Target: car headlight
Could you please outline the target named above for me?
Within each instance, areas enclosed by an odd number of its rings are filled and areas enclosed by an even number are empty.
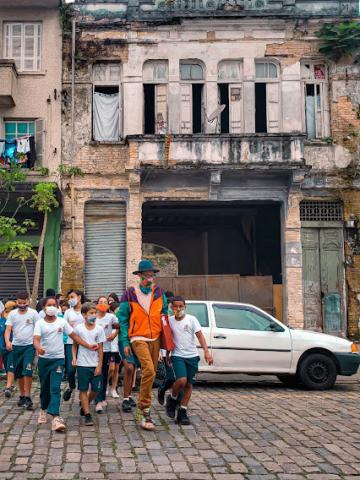
[[[355,353],[359,353],[359,345],[356,343],[352,343],[351,346],[351,352]]]

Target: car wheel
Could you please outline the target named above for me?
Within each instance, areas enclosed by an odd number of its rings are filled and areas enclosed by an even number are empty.
[[[297,375],[277,375],[277,377],[286,387],[291,388],[298,387],[300,382],[299,383],[299,379]]]
[[[298,370],[299,378],[303,385],[307,388],[313,390],[325,390],[330,389],[335,385],[337,374],[337,368],[333,359],[325,354],[317,353],[309,355],[302,360]]]

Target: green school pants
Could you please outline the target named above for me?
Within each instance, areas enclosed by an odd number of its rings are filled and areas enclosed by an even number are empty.
[[[46,411],[53,416],[58,416],[60,412],[61,392],[61,385],[65,363],[64,359],[41,358],[41,356],[38,361],[38,369],[40,381],[40,395],[41,409]]]

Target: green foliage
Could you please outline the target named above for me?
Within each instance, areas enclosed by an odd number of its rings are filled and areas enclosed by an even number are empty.
[[[21,167],[17,166],[13,166],[5,169],[0,167],[0,189],[3,189],[8,192],[14,191],[16,183],[22,182],[26,180],[26,175]]]
[[[324,24],[316,34],[322,43],[319,49],[320,53],[335,61],[337,61],[349,55],[355,55],[355,62],[360,62],[360,23],[354,22],[341,22],[343,23],[331,24]]]
[[[39,172],[41,176],[48,176],[49,174],[49,169],[46,167],[39,167],[39,168],[35,170]]]
[[[6,254],[10,259],[15,260],[19,260],[24,263],[31,258],[37,259],[37,257],[30,242],[18,241],[13,241],[7,245],[5,244],[0,245],[0,252]]]
[[[34,191],[31,201],[31,207],[42,213],[48,213],[59,206],[55,193],[58,186],[54,183],[46,182],[35,184]]]
[[[4,243],[8,242],[16,238],[17,235],[23,235],[27,233],[29,227],[35,226],[35,223],[31,220],[25,220],[19,225],[15,218],[0,215],[0,237],[2,240],[0,246]]]
[[[63,177],[75,175],[73,176],[79,176],[83,177],[84,176],[84,172],[79,167],[62,164],[58,168],[59,175]]]

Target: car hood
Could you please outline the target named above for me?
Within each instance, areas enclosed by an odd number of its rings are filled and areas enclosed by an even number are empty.
[[[327,334],[312,331],[308,330],[298,329],[290,329],[292,340],[293,345],[293,349],[298,350],[313,348],[324,348],[334,352],[351,352],[351,343],[348,339],[341,338]]]

